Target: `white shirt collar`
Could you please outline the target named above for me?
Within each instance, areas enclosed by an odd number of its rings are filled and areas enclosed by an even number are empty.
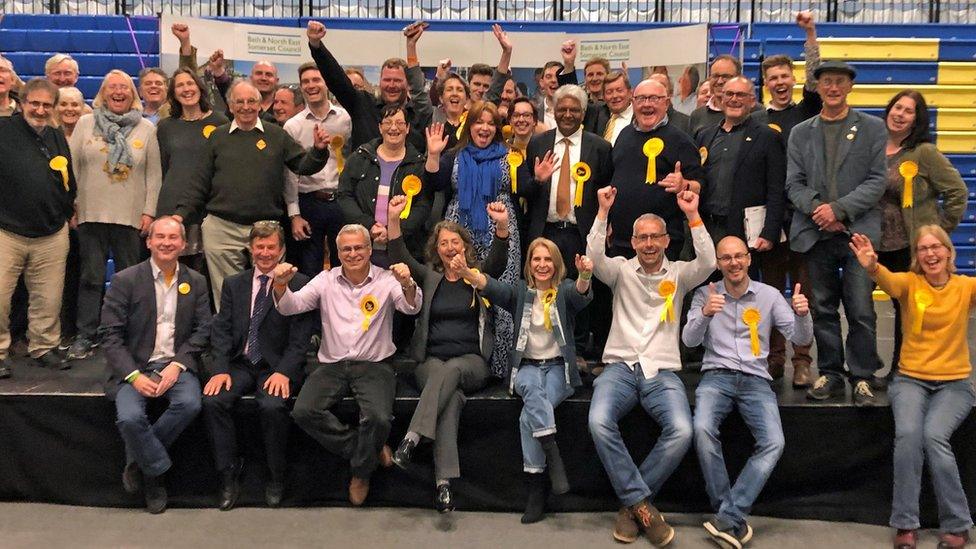
[[[262,121],[259,115],[254,129],[256,129],[262,133],[264,133],[264,129]],[[233,133],[236,129],[237,130],[241,129],[237,124],[236,120],[233,120],[230,126],[229,133]]]
[[[555,131],[555,144],[560,144],[564,139],[568,138],[570,141],[570,145],[574,147],[581,146],[581,143],[583,131],[582,125],[578,130],[569,136],[565,136],[560,132],[558,128]]]
[[[158,279],[160,274],[162,271],[151,257],[149,261],[150,262],[151,270],[153,275],[153,279]],[[174,280],[178,278],[180,270],[179,263],[178,261],[174,272]]]

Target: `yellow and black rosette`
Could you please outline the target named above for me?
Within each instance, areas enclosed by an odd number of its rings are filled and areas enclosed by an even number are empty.
[[[903,179],[903,191],[902,208],[909,208],[913,207],[913,181],[915,176],[918,175],[919,169],[918,165],[915,161],[908,160],[900,163],[898,170]]]
[[[208,139],[216,128],[216,126],[214,125],[207,125],[202,128],[202,133],[205,138]]]
[[[750,343],[752,354],[756,357],[760,356],[761,352],[758,327],[761,320],[761,313],[757,308],[749,307],[744,310],[742,314],[742,321],[748,326],[750,334]]]
[[[912,330],[914,334],[921,334],[923,319],[927,308],[933,304],[934,298],[933,294],[924,290],[919,290],[914,293],[914,299],[916,308]]]
[[[507,154],[507,159],[509,166],[511,182],[511,193],[517,193],[517,170],[523,163],[523,157],[521,153],[515,150],[513,150]]]
[[[552,331],[553,328],[551,316],[551,308],[557,296],[557,288],[550,288],[543,293],[542,298],[544,322],[544,326],[548,331]]]
[[[375,296],[371,295],[365,295],[360,302],[360,309],[364,317],[362,324],[362,331],[366,332],[370,325],[372,319],[378,311],[379,305]]]
[[[699,148],[700,160],[702,166],[703,164],[703,167],[706,162],[708,157],[708,151],[707,147],[703,146]]]
[[[591,178],[591,170],[587,163],[581,161],[572,166],[572,176],[576,184],[573,203],[576,208],[582,206],[584,184]]]
[[[69,191],[69,183],[68,160],[65,156],[59,155],[52,158],[49,163],[50,169],[60,173],[63,185],[66,192]]]
[[[400,219],[407,219],[410,213],[413,197],[420,193],[422,186],[420,178],[415,175],[408,175],[403,180],[401,184],[402,189],[406,197],[406,203],[404,208],[400,215]]]
[[[265,149],[267,145],[265,141],[263,139],[259,139],[256,143],[256,148],[259,150],[263,150]]]
[[[644,154],[648,159],[646,174],[646,184],[652,184],[656,183],[656,160],[658,156],[664,149],[664,142],[661,138],[653,137],[646,141],[642,148]]]
[[[344,169],[345,159],[343,155],[343,148],[345,144],[345,140],[343,136],[339,135],[336,135],[331,138],[329,145],[330,151],[336,162],[337,173],[341,174]]]
[[[178,292],[183,295],[187,295],[191,292],[191,287],[189,283],[184,282],[184,283],[179,284],[178,288]]]
[[[659,320],[662,322],[675,322],[676,318],[674,308],[674,297],[676,289],[676,286],[674,282],[670,280],[663,280],[659,283],[658,292],[661,297],[665,298],[665,303],[664,310],[662,310]]]

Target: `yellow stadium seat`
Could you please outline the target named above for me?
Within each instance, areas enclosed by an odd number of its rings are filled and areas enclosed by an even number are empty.
[[[949,85],[972,85],[976,84],[976,62],[939,62],[938,67],[938,84]]]
[[[839,60],[934,61],[939,59],[939,39],[917,38],[906,39],[890,38],[819,38],[822,60]]]
[[[951,153],[962,154],[972,154],[976,153],[976,131],[948,131],[950,132],[938,131],[936,137],[936,143],[939,150],[943,153],[947,154]]]
[[[943,108],[937,110],[936,121],[938,131],[976,131],[976,109],[949,109]]]

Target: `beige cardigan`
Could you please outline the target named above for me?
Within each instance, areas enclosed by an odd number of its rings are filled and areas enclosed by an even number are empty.
[[[162,179],[160,156],[155,126],[148,120],[142,119],[132,131],[127,140],[132,152],[134,164],[127,179],[123,181],[113,181],[103,169],[107,160],[107,144],[94,131],[94,114],[86,114],[79,119],[69,141],[74,172],[78,183],[78,192],[76,202],[78,223],[92,222],[125,225],[140,229],[142,215],[155,217],[157,201]]]

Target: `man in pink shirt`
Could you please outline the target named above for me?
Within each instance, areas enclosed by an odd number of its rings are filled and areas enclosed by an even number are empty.
[[[393,309],[412,316],[421,309],[422,295],[405,264],[399,263],[386,270],[371,264],[371,238],[368,230],[361,225],[346,225],[339,232],[336,240],[341,266],[319,274],[297,292],[292,292],[287,285],[298,269],[286,262],[275,269],[274,292],[277,309],[282,315],[293,315],[319,308],[322,316],[322,340],[318,355],[319,364],[308,378],[296,401],[292,414],[296,423],[326,449],[349,460],[352,475],[349,492],[351,504],[362,505],[368,493],[370,476],[380,462],[386,467],[392,466],[392,453],[385,443],[389,434],[396,384],[393,368],[387,361],[395,352],[392,336]],[[354,429],[343,423],[328,409],[352,392],[360,409],[360,424]]]

